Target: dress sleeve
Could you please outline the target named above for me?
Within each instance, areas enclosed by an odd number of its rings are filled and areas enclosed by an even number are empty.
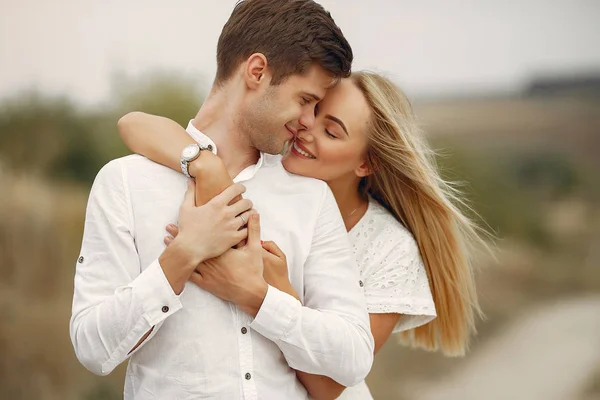
[[[407,232],[397,232],[387,231],[386,236],[376,243],[371,243],[377,256],[371,258],[376,265],[369,269],[369,275],[364,277],[364,288],[368,312],[373,314],[384,313],[397,313],[403,315],[394,329],[394,333],[415,328],[431,321],[437,316],[425,268],[416,243],[413,237]]]

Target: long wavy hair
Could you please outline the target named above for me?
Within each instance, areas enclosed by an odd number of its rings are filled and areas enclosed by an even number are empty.
[[[483,238],[484,230],[480,228],[462,211],[468,208],[459,191],[440,176],[435,161],[434,154],[423,139],[410,103],[405,94],[389,80],[377,74],[368,72],[352,73],[351,79],[362,92],[371,110],[372,118],[367,134],[369,142],[367,158],[372,174],[361,179],[360,189],[364,195],[369,194],[396,217],[413,235],[417,243],[425,266],[438,317],[424,326],[400,333],[401,341],[408,345],[432,351],[440,350],[447,356],[463,356],[467,351],[470,337],[476,332],[475,318],[482,315],[477,296],[471,258],[478,245],[488,248]]]

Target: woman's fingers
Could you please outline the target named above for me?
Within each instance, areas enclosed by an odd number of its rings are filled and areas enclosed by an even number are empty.
[[[264,241],[262,244],[263,249],[276,256],[279,258],[285,258],[285,254],[283,252],[274,242],[270,241]]]
[[[167,224],[166,230],[172,237],[176,237],[178,235],[179,231],[178,227],[177,226],[173,224],[169,224],[168,226]]]

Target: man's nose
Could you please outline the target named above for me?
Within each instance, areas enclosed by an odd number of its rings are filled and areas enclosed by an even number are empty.
[[[308,108],[308,106],[301,116],[299,120],[300,125],[301,125],[307,130],[313,129],[315,121],[314,108]]]
[[[310,143],[311,142],[315,139],[314,138],[310,130],[302,129],[298,131],[296,136],[297,136],[301,141]]]

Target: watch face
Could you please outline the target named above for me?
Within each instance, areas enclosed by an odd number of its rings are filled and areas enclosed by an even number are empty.
[[[199,152],[200,151],[199,146],[195,144],[192,144],[187,146],[183,149],[181,157],[185,160],[190,160],[195,158]]]

